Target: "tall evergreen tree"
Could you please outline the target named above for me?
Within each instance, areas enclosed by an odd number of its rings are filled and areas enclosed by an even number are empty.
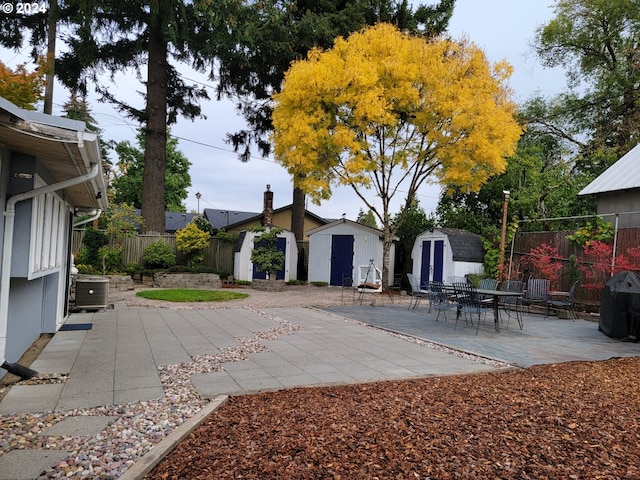
[[[112,103],[127,115],[144,125],[144,164],[141,207],[146,231],[164,232],[165,186],[167,139],[167,126],[175,123],[180,115],[191,120],[201,115],[199,101],[209,97],[202,87],[187,84],[177,70],[176,65],[184,64],[202,71],[212,59],[202,56],[203,45],[210,41],[209,34],[224,23],[207,2],[193,2],[178,0],[165,0],[158,2],[135,0],[122,3],[98,0],[90,2],[70,0],[66,2],[75,6],[75,15],[72,19],[71,33],[65,38],[69,49],[59,60],[57,71],[60,79],[68,88],[86,91],[88,84],[94,85],[103,99]],[[125,71],[132,71],[140,77],[145,66],[146,72],[144,107],[140,108],[124,103],[113,94],[113,89],[102,87],[98,77],[105,70],[112,75]],[[228,2],[216,2],[216,7],[234,1]]]

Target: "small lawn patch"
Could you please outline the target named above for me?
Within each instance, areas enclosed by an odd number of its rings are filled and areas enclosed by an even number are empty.
[[[167,289],[165,290],[145,290],[136,293],[136,296],[154,300],[160,300],[174,302],[203,302],[226,301],[247,298],[249,294],[231,291],[192,289]]]

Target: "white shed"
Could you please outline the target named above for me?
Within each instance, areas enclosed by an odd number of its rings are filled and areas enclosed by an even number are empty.
[[[239,236],[236,246],[234,257],[234,276],[236,280],[251,281],[254,279],[265,279],[265,273],[256,271],[251,258],[251,254],[254,247],[254,238],[260,235],[260,232],[242,231]],[[277,272],[276,279],[288,281],[297,279],[297,273],[298,251],[295,235],[290,231],[284,230],[278,236],[277,248],[285,253],[285,261],[283,269]]]
[[[412,251],[413,266],[412,273],[418,277],[421,282],[434,281],[442,281],[446,283],[450,277],[463,277],[468,274],[482,274],[485,251],[480,236],[464,230],[458,229],[441,228],[423,232],[416,238]]]
[[[317,281],[324,281],[336,286],[342,285],[344,276],[349,276],[357,283],[362,272],[371,271],[372,276],[376,275],[374,268],[369,269],[369,265],[382,271],[383,249],[383,231],[345,219],[341,219],[308,231],[309,247],[308,277],[310,282]],[[393,284],[393,267],[395,263],[395,245],[392,245],[390,253],[389,276],[389,285]]]

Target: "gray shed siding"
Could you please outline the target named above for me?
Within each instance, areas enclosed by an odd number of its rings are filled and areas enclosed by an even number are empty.
[[[632,190],[606,192],[597,194],[597,213],[605,215],[610,214],[621,213],[618,218],[618,224],[619,228],[627,228],[640,227],[640,213],[623,214],[626,212],[640,212],[640,189],[634,189]],[[616,219],[612,216],[608,216],[604,218],[605,221],[614,223]]]

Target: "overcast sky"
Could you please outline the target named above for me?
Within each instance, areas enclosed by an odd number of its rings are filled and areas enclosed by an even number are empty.
[[[192,163],[190,172],[192,180],[186,205],[188,211],[207,208],[259,212],[262,208],[263,191],[268,183],[274,193],[274,208],[292,203],[292,188],[290,178],[284,169],[272,160],[259,158],[257,154],[247,163],[240,162],[225,141],[225,134],[244,127],[243,119],[235,113],[232,102],[217,102],[212,100],[201,105],[206,118],[192,122],[182,119],[172,127],[172,134],[180,138],[179,148]],[[506,59],[514,66],[514,73],[509,83],[516,93],[516,100],[522,102],[538,91],[546,95],[555,94],[564,88],[564,78],[561,72],[542,69],[530,46],[536,28],[552,18],[554,1],[548,0],[457,0],[449,31],[455,37],[465,36],[484,49],[490,61]],[[107,105],[92,102],[91,106],[94,116],[102,129],[104,139],[117,141],[126,140],[134,141],[136,127]],[[365,207],[350,188],[335,189],[333,198],[319,206],[310,203],[307,209],[324,218],[340,218],[344,212],[351,219],[355,219],[360,208]],[[112,87],[115,93],[123,98],[140,104],[140,97],[135,93],[142,88],[130,74],[118,79],[118,84]],[[419,202],[428,213],[436,207],[439,191],[438,186],[425,186],[420,191]],[[60,113],[61,106],[69,97],[59,87],[54,94],[54,113]],[[3,50],[1,59],[13,68],[25,59]],[[184,72],[185,77],[207,81],[193,72]],[[201,194],[200,202],[196,198],[196,191]],[[397,198],[396,211],[402,199]],[[211,91],[210,95],[213,99],[216,95]]]

